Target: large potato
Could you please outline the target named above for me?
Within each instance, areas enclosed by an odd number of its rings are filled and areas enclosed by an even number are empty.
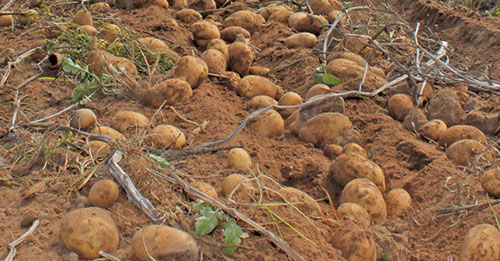
[[[445,147],[449,146],[455,142],[464,139],[474,139],[483,144],[487,144],[487,139],[484,133],[477,128],[472,126],[464,125],[456,125],[449,128],[443,132],[439,139],[439,145]]]
[[[83,148],[87,153],[88,154],[93,156],[94,157],[101,157],[106,156],[111,154],[111,147],[106,143],[102,141],[97,140],[93,140],[88,142]]]
[[[117,227],[111,217],[108,211],[94,207],[75,210],[67,214],[62,221],[62,226],[60,232],[61,237],[64,244],[69,250],[77,253],[81,258],[88,259],[94,259],[102,257],[99,253],[100,250],[110,253],[114,252],[118,248],[119,240],[119,232]]]
[[[218,196],[217,192],[213,186],[205,182],[199,181],[197,181],[189,184],[195,188],[209,196],[217,200]],[[191,198],[194,200],[196,200],[196,198]]]
[[[331,88],[324,84],[315,84],[307,91],[306,96],[306,100],[308,100],[312,97],[319,95],[323,95],[331,92]]]
[[[321,31],[323,25],[328,24],[328,22],[324,17],[317,15],[313,15],[307,14],[304,16],[300,16],[298,20],[291,22],[295,25],[292,28],[300,32],[308,32],[312,33],[316,35],[319,35]],[[293,18],[290,15],[289,22],[290,24],[290,18]]]
[[[157,108],[161,106],[164,103],[170,105],[181,102],[185,102],[189,100],[192,96],[193,92],[191,87],[188,82],[182,79],[169,79],[145,90],[142,94],[142,99],[146,105]]]
[[[285,44],[288,48],[292,48],[303,47],[310,48],[315,47],[318,41],[317,37],[314,34],[306,32],[300,32],[302,33],[297,33],[290,36],[285,40]]]
[[[210,40],[220,38],[220,32],[218,28],[213,24],[209,22],[205,21],[198,21],[200,22],[196,22],[191,25],[190,29],[194,36],[195,41],[197,45],[205,49],[207,45]]]
[[[144,37],[146,38],[142,38],[138,39],[138,42],[150,49],[151,51],[156,52],[161,54],[165,54],[172,58],[172,59],[177,60],[179,57],[179,55],[169,48],[169,46],[163,41],[159,39],[157,39],[153,37]],[[153,63],[156,61],[152,58],[148,57],[148,62]]]
[[[406,190],[402,189],[392,189],[392,190],[388,192],[385,199],[387,210],[388,215],[391,216],[400,216],[410,209],[412,202],[411,196],[410,195]]]
[[[206,51],[202,53],[201,57],[206,63],[208,67],[209,72],[211,73],[220,74],[226,71],[227,65],[226,57],[223,53],[216,49],[207,49]]]
[[[193,9],[201,11],[208,10],[212,10],[216,8],[217,7],[215,1],[213,0],[190,0],[189,3],[189,7]]]
[[[434,96],[430,100],[428,107],[427,106],[428,115],[427,115],[430,120],[439,119],[445,122],[448,127],[452,126],[460,122],[464,116],[465,113],[461,105],[460,100],[455,90],[449,89],[442,89]]]
[[[358,144],[356,143],[349,143],[343,146],[343,152],[346,153],[356,153],[362,156],[367,159],[368,159],[368,155],[365,149]]]
[[[73,19],[73,23],[75,23],[79,25],[91,25],[92,27],[93,23],[92,18],[89,11],[87,10],[79,10],[75,15]]]
[[[480,181],[481,184],[485,191],[492,196],[496,198],[500,198],[500,167],[496,167],[488,170],[481,176]]]
[[[346,83],[346,87],[353,90],[358,90],[361,82],[363,78],[365,67],[359,65],[354,61],[348,59],[342,58],[338,58],[329,62],[325,68],[328,73],[336,76],[340,78],[343,83]],[[387,83],[386,78],[381,77],[375,73],[373,73],[369,69],[366,74],[365,80],[363,84],[363,90],[372,91],[378,88]]]
[[[316,145],[323,146],[327,145],[331,143],[337,138],[343,134],[345,130],[352,128],[352,124],[350,120],[345,115],[338,113],[322,113],[311,118],[306,121],[302,127],[299,132],[299,138],[304,141],[312,143]]]
[[[371,223],[371,218],[367,211],[363,207],[356,203],[344,203],[339,206],[336,212],[340,220],[349,223],[356,224],[364,228],[370,227]]]
[[[330,166],[329,173],[329,177],[339,185],[344,186],[351,181],[358,178],[366,178],[370,180],[383,192],[385,191],[386,187],[385,180],[385,176],[381,168],[375,163],[367,159],[363,156],[357,153],[349,152],[344,152],[342,155],[338,156],[335,160]]]
[[[441,135],[447,130],[447,126],[446,125],[443,121],[436,119],[428,122],[419,128],[418,130],[421,136],[423,137],[434,141],[438,141]]]
[[[282,10],[274,12],[269,16],[268,21],[269,22],[275,22],[284,24],[288,23],[288,20],[289,18],[294,12],[290,10]]]
[[[229,66],[228,64],[229,69],[240,74],[242,76],[247,75],[254,58],[251,48],[246,43],[240,42],[235,42],[230,44],[228,48],[229,54]]]
[[[352,261],[377,261],[377,246],[370,231],[364,228],[356,226],[348,226],[337,229],[330,239],[331,244],[342,252],[342,256],[347,260]]]
[[[406,116],[413,110],[414,106],[412,98],[409,95],[405,94],[395,94],[389,99],[388,104],[388,110],[390,115],[396,119],[400,121],[403,121]]]
[[[329,62],[332,60],[336,59],[341,58],[353,61],[354,62],[358,65],[364,68],[365,67],[367,62],[363,57],[358,54],[352,52],[346,51],[342,51],[340,52],[332,52],[332,53],[328,55],[327,60]]]
[[[284,5],[274,5],[276,6],[265,7],[265,9],[260,12],[263,18],[267,20],[273,13],[280,11],[292,11],[292,9],[290,6]]]
[[[308,13],[304,12],[296,12],[289,16],[288,20],[288,24],[291,28],[295,28],[298,24],[303,18],[307,17]]]
[[[479,156],[488,156],[483,154],[489,149],[484,144],[480,143],[476,140],[470,139],[464,139],[453,143],[453,144],[446,149],[446,154],[448,158],[456,164],[462,166],[467,166],[478,161],[480,161],[487,158],[476,158]]]
[[[134,76],[138,74],[137,68],[133,62],[125,58],[113,56],[113,55],[105,51],[101,50],[93,51],[88,54],[87,63],[89,67],[89,71],[96,74],[96,75],[101,76],[106,70],[105,63],[110,63],[113,67],[121,72],[125,72],[129,75]]]
[[[459,261],[470,261],[474,260],[481,261],[490,261],[500,260],[500,233],[498,229],[494,226],[489,224],[481,224],[477,225],[467,232],[465,236],[464,240],[460,254]]]
[[[238,94],[246,98],[252,98],[259,95],[265,95],[271,97],[276,98],[280,97],[283,93],[282,88],[276,85],[265,77],[254,75],[248,75],[243,77],[240,82],[236,90]]]
[[[208,49],[214,49],[219,51],[224,54],[224,55],[226,62],[226,68],[229,61],[230,55],[229,57],[229,52],[227,44],[221,39],[213,39],[208,43],[207,48]]]
[[[270,138],[279,136],[283,134],[284,130],[284,121],[280,114],[274,110],[270,110],[266,112],[249,121],[248,124],[249,128],[253,130],[260,136],[266,137]]]
[[[243,11],[238,11],[234,13],[227,17],[224,21],[224,27],[234,26],[238,26],[243,28],[249,31],[249,32],[253,32],[259,29],[261,25],[265,22],[265,19],[259,14],[257,14],[251,11],[245,10],[241,10]]]
[[[224,28],[221,32],[221,38],[226,41],[230,43],[234,42],[237,38],[239,34],[242,34],[244,38],[250,38],[251,35],[249,31],[241,27],[237,26],[231,26]]]
[[[149,225],[136,232],[131,243],[134,254],[136,258],[142,261],[159,260],[174,260],[183,261],[198,260],[199,254],[198,255],[199,250],[196,241],[187,233],[171,227],[163,225]]]
[[[111,125],[113,128],[121,132],[125,131],[131,127],[138,129],[139,128],[147,128],[149,124],[149,120],[142,114],[137,112],[129,111],[120,111],[114,115]]]
[[[175,149],[179,149],[183,147],[186,143],[186,139],[184,133],[179,129],[174,126],[166,124],[162,124],[155,127],[152,131],[150,135],[145,138],[146,142],[155,147],[160,148]]]
[[[278,103],[276,100],[266,95],[258,95],[252,98],[251,98],[248,104],[249,107],[254,109],[258,109],[274,105],[277,105]]]
[[[229,151],[228,156],[228,163],[230,167],[240,171],[246,171],[250,170],[252,165],[252,161],[250,156],[244,149],[240,148],[234,148]]]
[[[181,21],[185,23],[191,24],[196,22],[202,20],[202,15],[195,10],[193,9],[182,9],[176,13],[176,18]]]
[[[197,57],[193,56],[184,56],[178,60],[175,68],[174,69],[174,77],[177,78],[186,80],[192,88],[198,87],[208,76],[208,67],[206,63],[201,59]]]
[[[97,121],[97,118],[95,114],[92,110],[86,108],[82,108],[75,111],[75,112],[71,118],[70,123],[70,127],[82,130],[86,130],[93,126]]]
[[[387,215],[386,205],[382,194],[378,188],[373,182],[368,179],[364,178],[360,178],[350,181],[344,188],[340,200],[340,204],[349,203],[356,203],[363,207],[370,215],[373,222],[378,224],[386,221]]]
[[[317,201],[309,195],[302,191],[295,188],[289,187],[282,187],[279,191],[287,203],[295,203],[297,208],[298,208],[305,213],[316,216],[321,216],[321,209]]]
[[[428,122],[428,120],[424,112],[419,108],[414,108],[406,116],[403,121],[403,126],[408,130],[412,132],[415,132],[421,127]]]
[[[104,135],[107,136],[112,139],[119,140],[125,140],[126,138],[121,133],[114,129],[110,127],[106,126],[98,126],[91,130],[91,133],[96,134]]]

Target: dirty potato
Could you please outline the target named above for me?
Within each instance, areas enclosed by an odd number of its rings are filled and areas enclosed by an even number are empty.
[[[360,205],[356,203],[343,203],[337,208],[336,212],[340,220],[344,222],[349,223],[356,224],[364,228],[370,227],[371,223],[371,218],[367,211]]]
[[[225,59],[227,64],[229,61],[230,56],[229,55],[228,45],[221,39],[212,39],[209,43],[208,41],[207,49],[214,49],[219,51],[224,54]],[[227,65],[226,66],[227,68]]]
[[[497,227],[489,224],[481,224],[475,226],[466,233],[463,244],[460,253],[459,261],[482,260],[499,260],[500,256],[500,233]]]
[[[312,143],[318,146],[324,146],[330,144],[337,138],[343,134],[345,130],[353,128],[351,121],[345,115],[338,113],[322,113],[311,118],[307,120],[304,124],[300,129],[299,134],[299,138],[304,141]]]
[[[250,155],[242,148],[234,148],[229,151],[227,158],[228,156],[228,166],[232,168],[241,171],[248,171],[250,168],[251,170],[252,162]]]
[[[242,77],[248,74],[251,64],[254,58],[251,48],[245,43],[239,42],[235,42],[230,44],[228,48],[229,54],[229,62],[228,66],[230,70],[239,73]]]
[[[240,82],[236,90],[238,94],[246,98],[252,98],[259,95],[264,95],[275,98],[279,98],[283,93],[282,88],[278,86],[265,77],[254,75],[248,75],[243,77]]]
[[[240,33],[244,38],[248,39],[251,35],[249,31],[239,26],[230,26],[225,28],[220,32],[221,34],[221,38],[225,41],[229,43],[230,43],[234,42],[237,38]]]
[[[317,37],[314,34],[306,32],[300,32],[302,33],[297,33],[290,36],[285,40],[285,45],[289,48],[296,48],[301,47],[310,48],[315,47],[318,41]]]
[[[347,226],[336,229],[332,236],[330,240],[331,244],[336,248],[341,250],[343,256],[346,260],[355,261],[375,261],[377,258],[377,246],[373,238],[373,236],[368,229],[357,226]]]
[[[340,204],[349,203],[356,203],[362,206],[370,215],[373,222],[377,224],[382,223],[386,220],[387,216],[387,211],[385,202],[382,194],[378,187],[374,183],[368,179],[364,178],[360,178],[350,181],[344,188],[340,200]]]
[[[195,10],[193,9],[186,9],[186,8],[181,10],[176,13],[176,18],[181,21],[185,23],[191,24],[202,20],[203,18],[201,14]]]
[[[456,164],[462,166],[467,166],[478,161],[486,160],[489,155],[484,154],[488,150],[487,146],[481,143],[476,140],[470,139],[462,139],[455,142],[446,149],[446,154],[449,159]],[[480,159],[476,157],[481,156]]]
[[[227,61],[225,56],[223,53],[216,49],[207,49],[206,51],[202,53],[201,58],[204,60],[208,67],[209,72],[212,73],[216,74],[220,74],[226,71],[227,65]]]
[[[137,69],[135,65],[132,61],[122,57],[118,57],[111,54],[105,51],[101,50],[91,51],[88,55],[87,62],[89,67],[89,71],[99,76],[102,76],[105,67],[105,63],[111,64],[114,68],[131,76],[136,76],[138,73]]]
[[[162,124],[157,126],[151,131],[150,135],[146,137],[145,142],[157,148],[176,149],[182,148],[186,143],[186,138],[184,134],[181,130],[174,126],[166,124]]]
[[[193,94],[192,89],[188,82],[182,79],[169,79],[145,90],[142,94],[142,99],[146,105],[153,107],[158,108],[163,104],[171,105],[176,103],[185,102],[191,98]]]
[[[108,179],[104,179],[97,182],[91,187],[88,198],[90,204],[94,206],[104,208],[108,208],[118,199],[119,195],[119,188],[117,184],[113,181]]]
[[[359,178],[366,178],[370,180],[383,192],[385,191],[386,187],[385,180],[385,176],[382,169],[375,163],[367,159],[363,156],[357,153],[353,152],[346,152],[344,148],[344,153],[336,158],[330,166],[329,171],[329,178],[339,185],[344,186],[352,180]]]
[[[137,112],[131,111],[118,111],[114,116],[112,120],[111,127],[121,132],[123,132],[130,128],[134,128],[136,129],[143,128],[141,129],[147,128],[149,124],[149,120],[142,114]]]
[[[402,121],[403,121],[406,116],[411,112],[414,107],[413,101],[411,97],[409,95],[403,94],[395,94],[389,99],[388,104],[388,108],[389,114],[397,120]]]
[[[104,135],[107,136],[112,139],[119,140],[125,140],[126,138],[121,133],[114,129],[110,127],[106,126],[98,126],[91,130],[91,133],[96,134]]]
[[[208,76],[208,67],[204,60],[194,56],[184,56],[178,60],[175,68],[174,69],[174,77],[179,79],[183,79],[187,81],[192,88],[198,87]]]
[[[284,121],[280,114],[272,109],[256,117],[248,122],[249,128],[256,132],[258,136],[266,137],[270,138],[280,136],[284,133]]]
[[[406,190],[402,189],[398,188],[400,189],[393,189],[388,192],[385,198],[386,205],[387,209],[387,214],[390,216],[400,216],[410,209],[412,203],[412,199],[410,195]]]
[[[427,139],[435,141],[438,141],[440,136],[447,130],[447,126],[446,125],[443,121],[436,119],[428,122],[419,128],[418,130],[421,136]]]
[[[82,108],[75,111],[70,120],[70,126],[73,128],[82,130],[86,130],[93,126],[97,121],[97,118],[95,114],[92,110],[86,108]]]
[[[192,24],[190,28],[191,32],[193,33],[194,39],[197,45],[202,48],[206,48],[207,45],[210,40],[220,38],[220,32],[216,25],[207,21],[200,21]]]
[[[488,170],[481,176],[480,181],[481,184],[485,191],[490,195],[496,198],[500,198],[500,167],[496,167]]]
[[[439,139],[439,145],[445,147],[449,146],[455,142],[459,140],[466,139],[473,139],[483,144],[487,144],[487,139],[485,135],[482,131],[475,127],[467,125],[456,125],[449,128],[443,132]]]
[[[253,32],[259,29],[261,25],[265,22],[265,19],[259,14],[257,14],[251,11],[245,10],[241,10],[243,11],[239,11],[235,12],[229,16],[224,20],[224,27],[237,26],[241,27],[249,31],[249,32]]]
[[[277,105],[278,103],[275,99],[266,95],[258,95],[252,98],[251,98],[248,104],[249,107],[254,109],[258,109],[263,108],[274,105]]]

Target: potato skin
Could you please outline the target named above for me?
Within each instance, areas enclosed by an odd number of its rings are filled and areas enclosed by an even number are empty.
[[[218,28],[213,24],[209,22],[205,21],[198,21],[200,22],[196,22],[191,25],[190,29],[194,36],[196,42],[200,47],[205,48],[210,40],[220,38],[220,32]],[[196,41],[198,40],[206,40],[204,41]]]
[[[215,199],[219,198],[217,192],[214,187],[209,184],[205,182],[199,181],[189,184],[193,187],[197,189],[211,197]]]
[[[125,140],[126,138],[121,133],[114,129],[110,127],[106,126],[98,126],[93,129],[92,129],[91,133],[96,134],[106,135],[112,139],[121,140]]]
[[[257,95],[250,99],[249,103],[248,104],[249,107],[254,109],[258,109],[274,105],[277,105],[278,103],[276,100],[266,95]]]
[[[362,80],[365,69],[365,65],[361,66],[354,61],[348,59],[342,58],[336,58],[329,62],[326,67],[326,72],[327,72],[338,77],[345,83],[347,88],[357,90]],[[366,74],[365,81],[363,84],[363,90],[373,91],[388,82],[382,77],[368,70]]]
[[[375,184],[368,179],[364,178],[359,178],[351,181],[344,187],[340,200],[340,204],[351,202],[352,203],[356,203],[362,206],[370,215],[373,222],[378,224],[384,222],[387,218],[387,211],[385,202],[382,194]]]
[[[234,13],[227,17],[224,21],[224,27],[234,26],[238,26],[243,28],[249,31],[249,32],[253,32],[259,29],[261,25],[265,22],[265,19],[259,14],[246,10],[241,10],[243,11],[238,11]]]
[[[142,94],[142,99],[146,105],[153,107],[158,108],[165,102],[165,104],[170,105],[177,103],[185,102],[189,101],[193,94],[192,89],[188,82],[182,79],[177,79],[169,79],[145,90]]]
[[[449,128],[440,136],[439,141],[439,145],[445,147],[449,146],[455,142],[464,139],[474,139],[483,144],[487,144],[487,139],[484,133],[475,127],[466,125],[456,125]]]
[[[302,33],[297,33],[290,36],[285,40],[285,44],[288,48],[292,48],[303,47],[310,48],[315,47],[318,41],[317,37],[314,34],[306,32],[300,32]]]
[[[414,107],[413,101],[411,97],[409,95],[405,94],[395,94],[389,99],[388,106],[389,114],[396,119],[400,121],[404,120],[405,117],[411,112]]]
[[[336,212],[340,220],[344,222],[349,223],[356,224],[364,228],[370,227],[371,223],[371,218],[367,211],[360,205],[356,203],[343,203],[337,208]]]
[[[309,89],[306,94],[306,100],[308,100],[312,97],[329,93],[331,92],[331,88],[324,84],[316,84],[309,88]]]
[[[280,114],[276,111],[272,109],[264,113],[249,121],[248,124],[249,128],[253,130],[260,136],[271,138],[283,135],[284,129],[284,121]]]
[[[384,174],[382,170],[378,165],[371,161],[366,159],[365,157],[357,153],[351,152],[344,152],[342,155],[338,156],[335,160],[330,166],[329,173],[329,177],[335,181],[338,185],[344,186],[352,180],[359,178],[366,178],[370,180],[383,192],[385,191],[386,187]]]
[[[453,144],[446,149],[446,154],[448,158],[456,164],[462,166],[466,166],[472,163],[476,162],[476,158],[479,155],[487,151],[488,148],[484,145],[475,140],[471,139],[464,139],[453,143]]]
[[[460,261],[482,260],[487,261],[491,260],[492,261],[500,259],[500,233],[496,227],[492,225],[488,224],[481,224],[477,225],[467,232],[465,236],[460,255],[459,260]]]
[[[322,214],[321,209],[317,201],[308,194],[302,191],[292,187],[282,187],[279,191],[286,201],[284,202],[293,203],[306,203],[304,204],[299,204],[295,206],[305,213],[311,214],[316,216],[320,216]]]
[[[97,122],[97,118],[95,114],[92,110],[84,108],[75,111],[75,112],[71,118],[70,123],[70,127],[82,130],[86,130],[90,128],[91,126]]]
[[[228,197],[231,193],[234,195],[241,192],[245,192],[246,193],[250,189],[250,185],[247,178],[245,176],[238,174],[233,174],[224,178],[222,184],[222,189],[224,196]]]
[[[79,25],[91,25],[92,27],[93,23],[92,18],[89,11],[85,10],[79,10],[75,15],[73,19],[73,22]]]
[[[142,114],[137,112],[129,111],[120,111],[114,115],[111,126],[117,130],[121,132],[125,131],[129,128],[131,127],[140,128],[144,128],[148,127],[149,123],[149,120]]]
[[[399,189],[393,189],[388,192],[385,199],[387,210],[388,215],[391,216],[400,216],[408,210],[410,209],[412,202],[411,196],[410,195],[406,190],[398,188]]]
[[[208,67],[209,72],[211,73],[220,74],[226,71],[227,65],[226,57],[225,57],[223,53],[216,49],[207,49],[206,51],[202,53],[201,57],[206,63]]]
[[[191,56],[185,56],[180,58],[177,62],[176,66],[174,69],[174,77],[177,78],[186,80],[192,88],[198,87],[208,76],[208,67],[206,63],[201,59],[197,57]]]
[[[193,9],[188,9],[186,8],[181,10],[176,13],[176,18],[181,21],[185,23],[191,24],[199,21],[202,20],[202,15],[195,10]]]
[[[299,134],[299,138],[304,141],[312,143],[319,146],[323,146],[327,145],[331,143],[337,138],[342,135],[344,131],[348,129],[352,129],[352,124],[350,120],[345,115],[338,113],[332,113],[328,112],[317,115],[307,120],[304,124],[300,129]]]
[[[229,57],[229,52],[227,44],[221,39],[212,39],[209,43],[208,41],[207,49],[214,49],[219,51],[224,54],[224,55],[226,62],[226,70],[227,68],[227,64],[229,61],[230,55]]]
[[[172,59],[177,60],[180,56],[172,50],[170,48],[165,42],[159,39],[157,39],[153,37],[145,37],[143,38],[138,39],[139,43],[140,43],[150,49],[151,51],[156,52],[161,54],[165,54],[171,57]],[[149,62],[153,63],[156,61],[149,57],[147,57]]]
[[[228,156],[228,165],[232,168],[236,169],[240,171],[247,171],[251,168],[252,164],[252,161],[250,156],[244,149],[240,148],[234,148],[229,151]]]
[[[358,144],[356,143],[349,143],[343,146],[343,152],[346,153],[353,152],[351,153],[356,153],[362,156],[366,159],[368,159],[368,155],[365,149]]]
[[[183,147],[186,143],[186,138],[183,132],[179,129],[174,126],[166,124],[162,124],[157,126],[152,130],[150,135],[146,137],[145,141],[150,144],[158,148],[164,148],[170,146],[166,149],[179,149]]]
[[[88,143],[89,144],[84,146],[84,150],[89,154],[90,154],[94,157],[106,156],[110,154],[111,154],[111,147],[106,143],[102,141],[97,140],[93,140],[88,142]]]
[[[117,184],[113,181],[108,179],[104,179],[97,182],[92,186],[90,190],[88,199],[90,204],[94,206],[104,208],[108,208],[118,199],[119,195],[119,189]]]
[[[428,114],[427,115],[430,120],[435,119],[439,119],[445,122],[448,127],[455,125],[464,117],[465,113],[461,105],[460,100],[458,96],[454,90],[448,89],[442,89],[435,95],[431,98],[427,107]]]
[[[431,140],[438,141],[440,137],[447,129],[447,128],[446,124],[442,121],[438,119],[436,119],[428,122],[419,128],[418,130],[422,137],[426,138]]]
[[[249,31],[239,26],[231,26],[224,28],[221,32],[221,38],[225,41],[229,42],[230,43],[234,42],[237,38],[238,34],[242,34],[244,38],[250,38],[251,35]]]
[[[342,250],[342,255],[346,260],[353,261],[377,261],[377,256],[376,245],[372,235],[369,230],[353,225],[355,226],[351,226],[343,227],[336,229],[330,240],[331,244],[336,248]]]
[[[485,191],[492,196],[496,198],[500,198],[500,168],[496,167],[488,170],[481,176],[480,181],[481,184]]]
[[[274,22],[286,24],[287,23],[289,18],[294,12],[290,10],[279,10],[281,11],[277,11],[271,14],[268,19],[268,22]]]
[[[261,76],[253,75],[248,75],[243,77],[240,82],[237,89],[238,94],[246,98],[252,98],[259,95],[264,95],[275,98],[279,98],[283,94],[283,90],[279,87],[266,78]]]
[[[228,64],[229,69],[240,74],[242,77],[248,74],[251,64],[254,58],[251,48],[245,43],[239,42],[235,42],[230,44],[228,48],[229,54],[229,66]]]
[[[105,51],[101,50],[97,50],[89,53],[87,63],[89,67],[89,71],[101,77],[104,71],[103,68],[105,60],[106,61],[114,66],[114,68],[119,69],[124,68],[127,74],[134,76],[138,74],[135,64],[131,61],[125,58],[113,56],[113,55]]]

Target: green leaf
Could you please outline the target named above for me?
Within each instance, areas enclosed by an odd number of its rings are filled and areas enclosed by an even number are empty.
[[[313,77],[313,79],[316,84],[323,83],[322,81],[323,77],[326,74],[323,72],[316,72]]]
[[[224,244],[227,245],[240,245],[242,241],[241,238],[245,238],[249,235],[243,231],[237,224],[234,220],[235,219],[230,219],[225,223],[224,232]],[[224,252],[228,254],[228,255],[232,255],[236,252],[236,247],[226,247],[225,249],[224,247]]]
[[[352,2],[343,2],[345,8],[348,9],[353,7],[353,6]]]
[[[382,254],[378,259],[378,261],[388,261],[389,259],[389,258],[388,254]]]
[[[201,236],[209,234],[218,226],[219,222],[219,220],[215,214],[215,211],[211,211],[213,212],[207,216],[202,216],[197,218],[195,224],[195,233],[197,236]]]
[[[156,155],[150,153],[149,156],[159,167],[165,169],[169,169],[170,167],[170,163],[164,158],[160,156]]]
[[[337,85],[341,83],[341,80],[337,77],[331,74],[327,74],[329,73],[322,75],[322,83],[326,84],[327,85]]]

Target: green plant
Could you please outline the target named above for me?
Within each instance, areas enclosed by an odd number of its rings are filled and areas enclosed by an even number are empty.
[[[321,71],[316,72],[313,77],[314,82],[316,83],[320,83],[331,86],[335,86],[341,83],[341,80],[337,77],[331,74],[327,73],[325,69],[323,68],[322,67]]]

